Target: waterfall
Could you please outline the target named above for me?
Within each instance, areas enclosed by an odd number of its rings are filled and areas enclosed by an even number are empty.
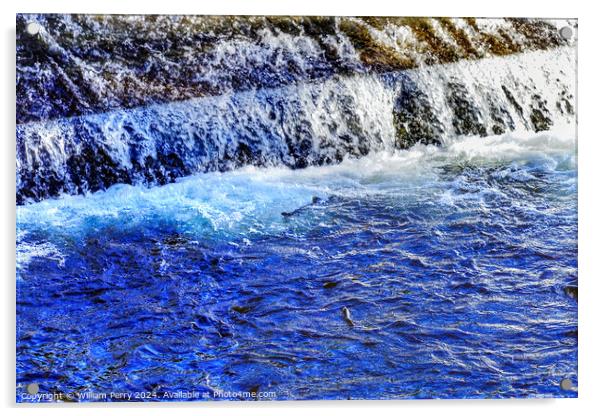
[[[563,22],[472,19],[372,20],[368,18],[274,19],[163,17],[158,24],[139,17],[42,16],[18,16],[18,25],[33,19],[41,22],[44,32],[34,39],[22,34],[18,38],[17,113],[17,203],[22,204],[64,194],[82,194],[102,190],[116,183],[161,185],[195,173],[232,170],[245,165],[301,167],[339,163],[345,158],[364,156],[373,151],[404,149],[417,143],[444,144],[457,137],[494,135],[517,130],[545,131],[555,125],[575,122],[575,45],[558,38],[556,27]],[[125,45],[116,43],[124,33],[131,35]],[[187,36],[178,42],[173,37],[186,29]],[[167,25],[162,37],[161,24]]]

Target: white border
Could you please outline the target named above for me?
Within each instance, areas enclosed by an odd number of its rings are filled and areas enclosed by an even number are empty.
[[[45,415],[84,414],[106,414],[108,409],[114,415],[129,414],[143,411],[146,415],[183,414],[207,414],[294,415],[343,413],[352,416],[374,411],[384,415],[409,413],[457,415],[500,415],[529,413],[550,415],[587,414],[602,409],[602,393],[598,392],[602,378],[600,354],[602,347],[600,301],[596,298],[601,292],[602,271],[596,260],[602,247],[600,179],[602,166],[602,115],[600,111],[600,75],[602,68],[600,56],[600,14],[592,2],[561,1],[529,2],[522,0],[483,1],[455,0],[450,1],[340,0],[224,0],[205,3],[179,0],[106,0],[95,2],[76,0],[16,0],[11,4],[3,1],[2,8],[1,102],[2,160],[2,271],[2,351],[1,404],[9,410],[6,414],[29,413],[36,410]],[[15,16],[16,12],[35,12],[216,14],[354,15],[455,16],[480,16],[493,17],[516,16],[539,17],[575,17],[579,19],[579,77],[578,88],[579,152],[579,282],[581,294],[579,301],[579,399],[513,400],[489,400],[318,402],[237,403],[97,404],[29,406],[15,404],[15,246],[15,83]]]

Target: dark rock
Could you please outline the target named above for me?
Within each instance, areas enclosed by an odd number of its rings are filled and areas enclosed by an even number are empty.
[[[534,129],[537,132],[547,130],[551,127],[552,121],[550,113],[547,107],[548,103],[538,94],[533,94],[532,99],[530,119]]]
[[[465,86],[458,82],[450,82],[447,86],[447,102],[453,112],[454,118],[452,122],[456,135],[477,135],[484,136],[488,133],[485,126],[481,120],[481,113],[474,101],[470,99],[468,92]]]
[[[440,144],[443,133],[443,128],[442,124],[438,119],[434,109],[426,94],[420,90],[414,82],[408,77],[402,77],[400,81],[400,92],[395,103],[393,111],[393,120],[396,131],[396,147],[402,149],[408,148],[417,143],[430,144]]]

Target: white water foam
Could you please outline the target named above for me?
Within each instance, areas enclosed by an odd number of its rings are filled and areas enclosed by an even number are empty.
[[[552,163],[550,169],[574,170],[576,166],[576,146],[574,125],[560,126],[552,132],[528,133],[513,133],[499,136],[462,138],[443,146],[417,145],[408,150],[381,151],[359,159],[347,158],[341,164],[294,170],[282,167],[265,168],[247,167],[232,172],[200,174],[178,180],[176,183],[150,188],[144,186],[116,185],[107,190],[83,196],[68,196],[17,207],[17,227],[22,230],[41,229],[49,231],[54,235],[76,236],[81,233],[100,232],[104,227],[112,225],[133,230],[143,224],[166,223],[189,235],[199,238],[223,237],[227,239],[246,235],[279,233],[288,229],[280,213],[308,204],[314,195],[326,200],[329,196],[360,198],[370,195],[389,195],[399,199],[412,198],[416,190],[438,192],[439,168],[449,166],[504,164],[523,162]],[[34,248],[42,255],[56,255],[53,247],[40,246]],[[27,262],[29,254],[24,254],[18,262]]]

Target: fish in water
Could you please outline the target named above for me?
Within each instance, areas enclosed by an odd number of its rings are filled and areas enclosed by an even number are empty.
[[[349,326],[354,326],[354,323],[351,318],[351,313],[349,309],[345,306],[343,306],[341,310],[343,315],[343,317],[346,322]]]
[[[298,213],[304,209],[311,206],[316,204],[322,201],[322,199],[321,198],[317,196],[313,196],[312,198],[312,202],[308,204],[302,206],[292,211],[288,212],[282,212],[281,215],[285,217],[290,217]]]

